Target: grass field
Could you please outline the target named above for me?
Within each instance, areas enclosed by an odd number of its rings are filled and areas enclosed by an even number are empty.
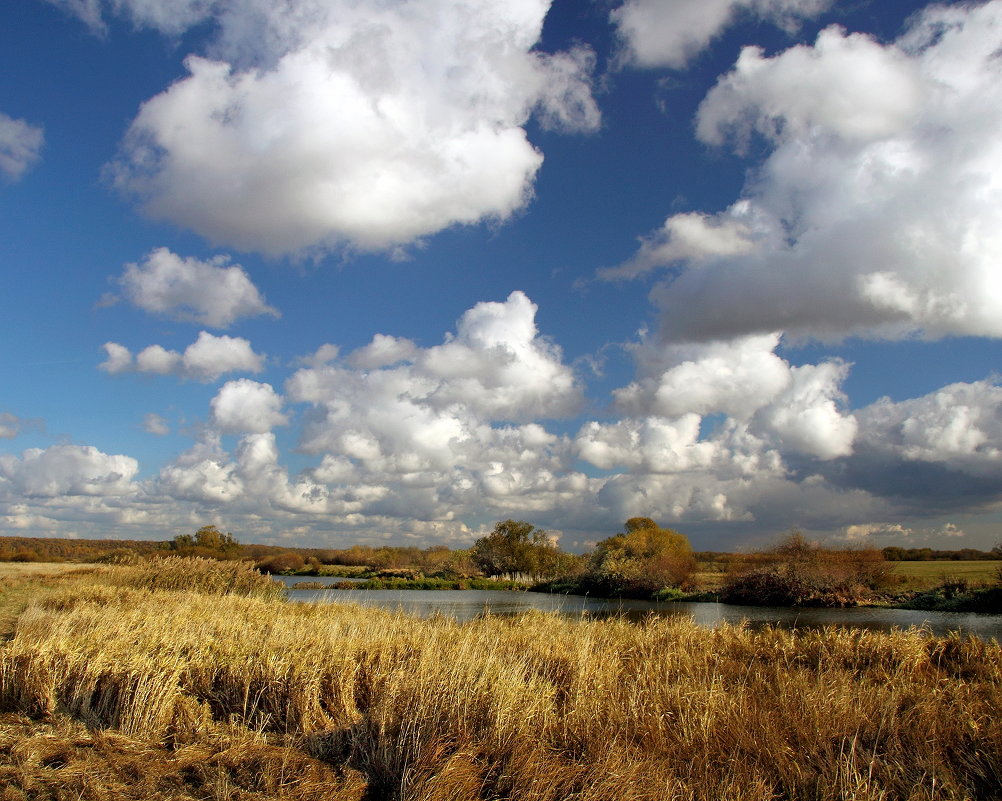
[[[58,563],[16,562],[0,562],[0,580],[17,578],[60,575],[71,571],[91,567],[75,563],[62,562]]]
[[[0,647],[0,800],[5,801],[279,801],[892,801],[989,801],[1002,796],[1002,650],[997,643],[908,632],[749,630],[741,627],[701,628],[683,618],[654,619],[640,626],[621,621],[569,620],[538,613],[515,619],[485,617],[463,625],[442,617],[424,620],[353,606],[277,602],[274,586],[239,565],[178,561],[152,566],[122,567],[46,580],[15,621],[15,637]]]
[[[917,589],[924,589],[951,580],[962,580],[973,584],[982,583],[988,584],[998,582],[1002,568],[1002,561],[907,561],[887,563],[893,566],[892,575],[904,577],[909,585]]]

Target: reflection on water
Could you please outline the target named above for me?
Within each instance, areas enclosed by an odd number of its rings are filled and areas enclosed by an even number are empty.
[[[889,631],[895,628],[924,627],[938,635],[959,631],[987,638],[1002,639],[1002,616],[869,608],[837,609],[794,609],[779,607],[754,607],[707,603],[665,603],[544,594],[531,592],[423,590],[289,590],[289,600],[325,603],[350,603],[399,610],[422,617],[438,613],[464,622],[485,614],[499,615],[517,615],[533,610],[547,611],[573,617],[602,618],[616,616],[639,621],[651,615],[668,616],[682,615],[690,617],[699,625],[711,627],[726,623],[740,623],[744,621],[753,628],[771,624],[785,628],[818,628],[833,626]],[[287,585],[313,578],[288,577]],[[323,583],[333,584],[344,579],[331,578]]]

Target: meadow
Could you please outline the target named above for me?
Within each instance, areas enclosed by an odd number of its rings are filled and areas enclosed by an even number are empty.
[[[749,630],[738,625],[705,630],[684,619],[652,619],[642,626],[614,620],[570,620],[539,614],[513,619],[487,617],[463,625],[446,618],[420,619],[352,606],[285,603],[278,587],[243,564],[173,559],[133,566],[93,568],[44,579],[4,579],[1,603],[12,623],[0,651],[0,799],[158,800],[163,799],[418,801],[614,801],[828,799],[990,799],[1002,797],[1002,655],[998,643],[957,637],[937,638],[919,630],[893,632]]]
[[[891,575],[902,578],[902,582],[914,587],[924,589],[951,581],[965,581],[972,584],[992,584],[1002,580],[1002,561],[973,560],[975,561],[905,561],[888,563],[892,566]]]

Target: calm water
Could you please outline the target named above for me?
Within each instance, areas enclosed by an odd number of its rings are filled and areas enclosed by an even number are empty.
[[[645,601],[616,600],[526,592],[423,590],[289,590],[289,600],[325,603],[350,603],[399,610],[421,616],[439,613],[465,622],[487,613],[495,615],[517,615],[531,610],[550,611],[573,617],[585,616],[596,617],[623,616],[638,621],[651,614],[668,616],[681,615],[690,617],[698,624],[711,627],[724,623],[748,622],[750,626],[776,625],[787,628],[812,628],[839,626],[888,631],[894,628],[925,626],[938,635],[956,631],[1002,640],[1002,615],[985,615],[868,608],[838,609],[792,609],[780,607],[756,607],[706,603],[660,603]],[[331,585],[345,579],[331,578],[276,577],[290,587],[300,581],[318,581]]]

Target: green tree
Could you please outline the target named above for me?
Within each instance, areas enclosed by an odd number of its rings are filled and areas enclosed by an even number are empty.
[[[208,525],[200,528],[193,534],[182,534],[174,537],[170,545],[171,549],[182,555],[203,556],[219,558],[225,558],[231,556],[239,549],[239,544],[232,534],[220,532],[215,525]]]
[[[648,595],[666,587],[684,587],[690,584],[696,568],[696,563],[689,540],[682,534],[671,529],[662,528],[649,518],[635,517],[625,523],[624,532],[599,542],[591,557],[588,578],[595,588],[610,594]]]
[[[566,561],[561,559],[561,553],[546,532],[527,522],[509,519],[497,523],[490,535],[477,540],[470,552],[470,556],[475,565],[486,575],[515,578],[520,575],[528,575],[534,580],[556,577]]]

